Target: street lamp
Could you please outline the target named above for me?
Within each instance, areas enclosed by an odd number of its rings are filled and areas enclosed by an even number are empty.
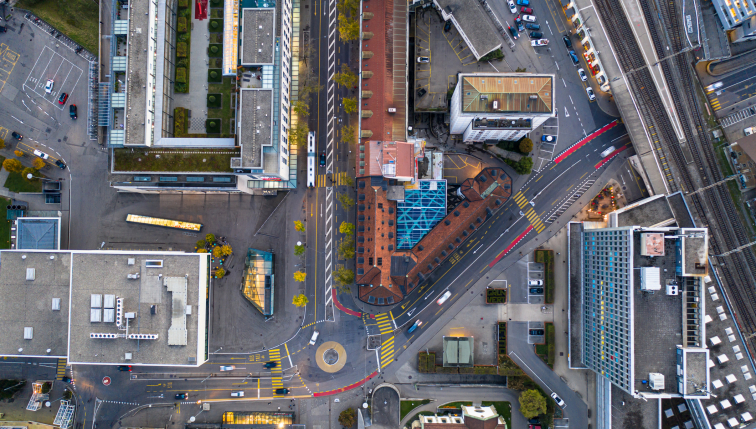
[[[26,176],[26,177],[28,180],[32,180],[34,178],[46,181],[49,181],[54,182],[55,180],[48,179],[43,177],[39,177],[33,176],[33,174],[32,173],[28,173]]]

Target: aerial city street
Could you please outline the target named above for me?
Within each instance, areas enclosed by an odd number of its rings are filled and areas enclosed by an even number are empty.
[[[756,429],[756,136],[756,3],[749,1],[562,0],[4,0],[0,12],[0,219],[0,429],[209,428],[548,429]]]

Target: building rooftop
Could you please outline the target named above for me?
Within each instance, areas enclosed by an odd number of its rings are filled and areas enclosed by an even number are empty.
[[[16,245],[16,249],[43,250],[58,250],[60,247],[60,218],[44,218],[24,217],[22,218],[17,218]]]
[[[246,65],[254,65],[273,64],[274,60],[275,38],[275,8],[243,8],[242,13],[241,56],[241,64]]]
[[[675,216],[665,195],[661,194],[656,196],[650,197],[629,205],[609,214],[610,217],[615,217],[618,226],[662,227],[675,224]]]
[[[474,342],[472,337],[443,337],[443,367],[470,367],[474,366],[474,361],[473,357],[474,353]]]
[[[462,89],[462,98],[461,111],[467,113],[542,113],[551,115],[553,110],[553,76],[549,75],[514,73],[480,74],[460,74]]]
[[[239,117],[245,119],[238,122],[238,134],[241,147],[241,168],[263,168],[263,147],[272,146],[273,104],[273,89],[243,88],[239,92],[241,96]],[[278,162],[265,162],[265,168],[278,168]]]
[[[396,231],[397,236],[396,245],[397,249],[404,250],[412,249],[417,243],[447,215],[447,184],[445,180],[436,181],[432,180],[419,181],[418,189],[405,189],[403,201],[397,202]]]
[[[206,360],[206,297],[209,280],[209,256],[200,254],[145,252],[73,251],[49,252],[2,251],[0,257],[0,289],[15,289],[13,300],[4,300],[0,305],[0,320],[10,321],[5,325],[19,324],[19,339],[0,338],[0,355],[18,355],[17,348],[24,347],[24,355],[45,355],[45,349],[52,349],[50,355],[67,356],[70,363],[93,364],[198,365]],[[21,325],[32,327],[35,334],[33,340],[23,340]],[[49,310],[55,306],[51,298],[61,298],[58,310]],[[17,346],[19,341],[28,345]]]
[[[415,167],[414,144],[405,142],[383,141],[370,141],[368,144],[370,149],[368,153],[373,156],[366,156],[366,159],[369,164],[369,171],[371,176],[378,175],[403,181],[414,179],[415,175]]]
[[[125,134],[124,145],[141,145],[150,144],[145,142],[146,124],[146,114],[148,70],[148,58],[154,54],[148,51],[151,21],[150,16],[150,9],[151,1],[129,2],[128,16],[129,32],[127,38],[128,44],[127,86],[126,90],[127,98],[127,105],[125,111],[124,128]]]
[[[478,60],[487,54],[501,47],[501,41],[495,28],[480,3],[476,2],[472,3],[462,0],[433,0],[441,10],[444,20],[452,18],[458,31],[465,41],[469,49]]]
[[[682,276],[688,276],[705,277],[708,273],[708,232],[706,228],[685,228],[680,230],[680,235],[683,235],[682,239]]]
[[[610,409],[611,417],[611,429],[657,429],[660,427],[659,414],[660,400],[656,399],[649,399],[646,401],[634,398],[630,395],[613,384],[611,386],[611,405]]]

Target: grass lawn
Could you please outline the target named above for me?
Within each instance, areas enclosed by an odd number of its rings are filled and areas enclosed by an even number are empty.
[[[0,198],[0,249],[10,249],[10,235],[11,221],[6,220],[7,214],[7,210],[6,206],[10,205],[11,200],[1,197]]]
[[[220,128],[222,137],[231,137],[231,134],[226,134],[230,129],[230,122],[235,116],[235,106],[231,105],[232,96],[231,96],[235,81],[235,77],[224,77],[222,83],[218,84],[208,83],[208,93],[218,93],[222,94],[222,97],[220,109],[208,108],[208,117],[219,118],[223,121]]]
[[[554,300],[554,254],[553,250],[535,250],[535,261],[544,264],[544,276],[545,300],[547,304],[553,304]]]
[[[498,414],[502,416],[505,420],[508,428],[511,428],[511,412],[512,408],[510,403],[505,401],[497,401],[493,402],[487,401],[482,401],[481,406],[493,406],[496,410]],[[464,405],[465,406],[471,406],[473,402],[467,401],[461,401],[457,402],[453,402],[445,404],[438,408],[459,408]]]
[[[181,150],[177,150],[173,153],[165,153],[174,151],[166,149],[160,149],[160,159],[154,154],[145,155],[144,150],[134,150],[124,148],[114,150],[115,166],[115,171],[155,171],[178,172],[231,172],[230,159],[239,156],[238,151],[230,151],[222,153],[185,153]]]
[[[410,413],[411,411],[420,406],[426,404],[430,402],[430,400],[424,400],[420,401],[400,401],[400,420]]]
[[[15,7],[28,10],[46,21],[93,54],[98,55],[99,4],[90,0],[20,0]]]
[[[19,193],[24,192],[37,193],[42,192],[42,181],[31,182],[26,179],[19,173],[10,173],[4,185],[9,191]]]
[[[540,357],[546,362],[549,367],[553,368],[555,357],[555,329],[553,323],[547,322],[545,328],[545,343],[536,345],[535,350],[536,354]]]

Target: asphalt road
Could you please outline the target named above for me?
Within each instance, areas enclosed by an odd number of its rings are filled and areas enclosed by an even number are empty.
[[[738,104],[743,101],[756,96],[756,64],[729,74],[714,82],[721,82],[722,86],[712,91],[707,91],[707,96],[715,112]]]

